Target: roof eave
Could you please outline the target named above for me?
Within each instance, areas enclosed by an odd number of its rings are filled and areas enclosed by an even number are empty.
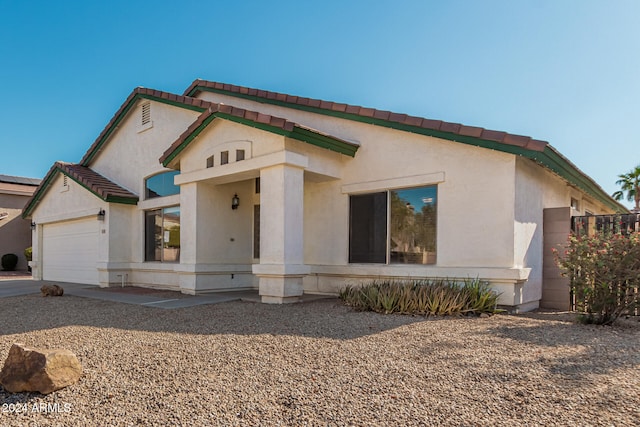
[[[476,135],[496,135],[496,140],[484,138],[471,134],[474,129],[452,123],[445,124],[458,132],[470,130],[469,135],[441,130],[444,122],[415,118],[419,126],[376,117],[376,112],[372,110],[369,116],[348,112],[351,108],[346,104],[325,103],[327,108],[322,107],[324,100],[308,100],[307,105],[288,101],[289,98],[296,100],[300,98],[287,95],[227,85],[222,85],[196,79],[185,92],[186,96],[195,97],[201,91],[216,93],[244,99],[336,117],[353,121],[385,127],[496,150],[526,157],[543,165],[570,183],[581,189],[609,208],[617,212],[630,212],[627,208],[613,199],[594,181],[580,170],[548,143],[502,132],[480,130]],[[408,116],[387,112],[378,112],[384,114],[406,118]],[[497,136],[509,141],[509,143],[501,142]]]

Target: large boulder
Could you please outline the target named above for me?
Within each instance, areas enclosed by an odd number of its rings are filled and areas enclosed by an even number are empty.
[[[62,349],[39,349],[26,347],[22,344],[13,344],[0,374],[0,383],[7,392],[31,392],[36,391],[43,394],[47,394],[73,384],[78,381],[82,374],[82,367],[75,354],[68,350]]]

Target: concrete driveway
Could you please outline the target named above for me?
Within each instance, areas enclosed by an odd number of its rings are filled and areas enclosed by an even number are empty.
[[[41,286],[45,284],[57,284],[64,288],[64,295],[69,295],[94,299],[168,309],[180,308],[206,304],[212,304],[237,300],[256,301],[260,299],[257,291],[237,291],[193,296],[183,294],[179,292],[132,287],[123,287],[101,288],[97,286],[82,284],[42,281],[27,279],[11,279],[3,278],[0,282],[0,298],[34,294],[39,294]]]
[[[39,294],[41,287],[45,284],[57,284],[64,289],[64,295],[68,295],[122,303],[133,304],[166,309],[171,309],[241,300],[249,302],[260,302],[261,300],[257,290],[233,291],[194,295],[188,295],[175,291],[159,290],[136,287],[117,287],[103,288],[93,285],[33,280],[28,276],[21,277],[0,277],[0,298],[34,294]],[[307,302],[319,299],[336,298],[333,296],[304,294],[301,302]]]

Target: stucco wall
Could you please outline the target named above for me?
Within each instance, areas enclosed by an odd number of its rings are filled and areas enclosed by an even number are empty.
[[[331,258],[341,253],[341,264],[347,264],[348,243],[347,237],[348,195],[360,192],[382,191],[395,188],[438,185],[437,266],[460,267],[476,266],[513,268],[513,225],[514,157],[506,154],[422,136],[369,126],[358,125],[360,129],[362,145],[354,159],[346,161],[339,193],[320,195],[319,202],[309,199],[309,219],[315,214],[323,216],[315,223],[336,223],[339,228],[337,232],[332,233],[334,241],[327,246],[332,248]],[[319,184],[317,194],[329,190],[332,186]],[[323,263],[331,261],[316,253],[314,257]],[[310,226],[310,235],[305,237],[327,239],[316,235]],[[339,199],[329,203],[325,200],[331,197]],[[409,178],[398,183],[397,178]]]
[[[541,168],[527,160],[518,158],[516,162],[516,187],[514,229],[514,264],[520,267],[531,268],[528,280],[523,287],[522,298],[524,303],[540,300],[542,290],[542,260],[543,226],[543,212],[545,200],[557,198],[557,192],[563,188],[546,189],[542,186],[545,184],[540,178]],[[554,184],[552,181],[547,184]]]
[[[158,160],[164,152],[178,137],[198,116],[197,112],[157,102],[151,101],[151,118],[154,126],[148,128],[140,126],[140,104],[149,101],[140,99],[137,106],[133,107],[128,115],[119,125],[117,129],[111,136],[109,141],[93,161],[91,168],[121,186],[140,196],[144,195],[144,178],[155,174],[166,169],[160,164]]]
[[[444,172],[444,181],[438,184],[438,266],[462,267],[477,266],[512,268],[514,264],[514,247],[513,240],[514,226],[515,156],[500,152],[360,123],[211,93],[203,92],[199,97],[215,102],[222,102],[282,117],[362,145],[353,159],[345,158],[341,184],[323,183],[306,185],[305,190],[310,192],[305,198],[305,256],[314,263],[327,264],[346,264],[348,251],[348,223],[348,192],[335,193],[336,189],[364,183],[378,183],[377,190],[387,190],[390,184],[386,181],[401,177],[422,176]],[[427,177],[421,182],[418,178],[410,186],[433,184]]]
[[[47,192],[37,205],[32,215],[33,221],[40,225],[46,223],[54,222],[96,215],[100,209],[106,209],[108,204],[93,194],[76,182],[70,178],[66,179],[67,186],[63,185],[65,181],[63,173],[58,173],[50,184]]]
[[[518,157],[516,163],[516,192],[514,242],[515,256],[515,264],[532,269],[529,278],[523,289],[523,300],[526,302],[539,300],[542,295],[543,261],[543,210],[549,208],[565,208],[570,206],[571,197],[579,201],[579,210],[572,210],[571,215],[585,215],[585,208],[594,214],[612,213],[610,209],[597,202],[582,190],[568,185],[566,181],[528,159]]]
[[[215,159],[215,167],[220,167],[220,151],[229,151],[229,164],[235,163],[235,149],[245,149],[245,160],[282,150],[284,146],[284,138],[280,135],[221,119],[216,119],[181,153],[180,162],[180,170],[185,173],[206,168],[206,159],[213,155]]]

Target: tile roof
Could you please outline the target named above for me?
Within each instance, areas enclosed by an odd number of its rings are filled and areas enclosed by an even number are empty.
[[[222,104],[217,104],[193,97],[201,91],[209,91],[271,104],[377,125],[501,151],[526,157],[554,172],[571,184],[581,188],[615,211],[627,212],[626,208],[614,200],[594,181],[581,171],[547,142],[515,134],[435,120],[369,108],[302,97],[196,79],[182,95],[138,87],[131,93],[83,157],[79,165],[88,168],[95,157],[100,153],[112,134],[139,98],[149,99],[204,113],[181,137],[195,135],[206,126],[207,120],[213,120],[211,116],[217,114],[235,120],[280,133],[291,132],[288,136],[354,156],[357,145],[293,123],[285,119],[228,106],[221,109]],[[37,202],[42,189],[47,185],[46,180],[36,191],[32,199],[23,212],[23,216],[28,215],[27,208]],[[182,148],[173,146],[173,153],[165,152],[162,163],[166,165],[168,156],[177,154]],[[120,198],[120,203],[130,203],[135,199],[128,197]],[[114,201],[113,196],[108,195],[106,201]],[[88,186],[99,197],[103,197],[100,193]],[[105,190],[99,184],[98,189]]]
[[[110,203],[136,204],[138,200],[138,196],[126,189],[120,186],[89,168],[78,164],[72,164],[64,162],[56,162],[51,168],[23,209],[22,217],[28,217],[39,202],[46,193],[54,179],[55,175],[59,172],[69,177],[101,199]]]
[[[613,210],[619,212],[628,212],[627,208],[615,200],[592,179],[578,168],[547,142],[530,137],[465,125],[352,105],[296,96],[234,85],[197,79],[184,92],[184,96],[197,96],[199,92],[208,91],[262,103],[266,103],[365,123],[373,124],[403,131],[411,132],[500,151],[528,158],[555,173],[572,185],[577,186]]]
[[[133,193],[113,182],[89,168],[78,164],[73,164],[58,162],[57,165],[63,172],[104,200],[109,202],[109,199],[120,198],[131,199],[137,201],[138,197]]]
[[[537,140],[530,137],[513,134],[438,120],[434,120],[370,108],[303,97],[294,96],[280,93],[197,79],[187,89],[184,93],[185,96],[196,96],[199,91],[206,89],[237,94],[241,96],[259,98],[280,103],[293,104],[298,106],[323,110],[334,113],[343,113],[358,116],[365,119],[378,120],[404,125],[463,136],[468,136],[494,142],[521,147],[530,150],[543,151],[548,144],[546,141]]]
[[[213,104],[198,117],[163,154],[159,160],[165,167],[181,151],[216,117],[222,117],[244,123],[248,122],[259,128],[281,134],[346,154],[355,153],[358,145],[319,131],[298,124],[283,118],[222,104]],[[328,144],[319,142],[319,140],[332,141]]]
[[[212,103],[201,99],[140,87],[134,89],[109,122],[87,151],[79,163],[84,166],[88,166],[93,159],[101,150],[108,138],[138,99],[142,98],[163,101],[163,102],[198,111],[203,111],[209,107]]]

